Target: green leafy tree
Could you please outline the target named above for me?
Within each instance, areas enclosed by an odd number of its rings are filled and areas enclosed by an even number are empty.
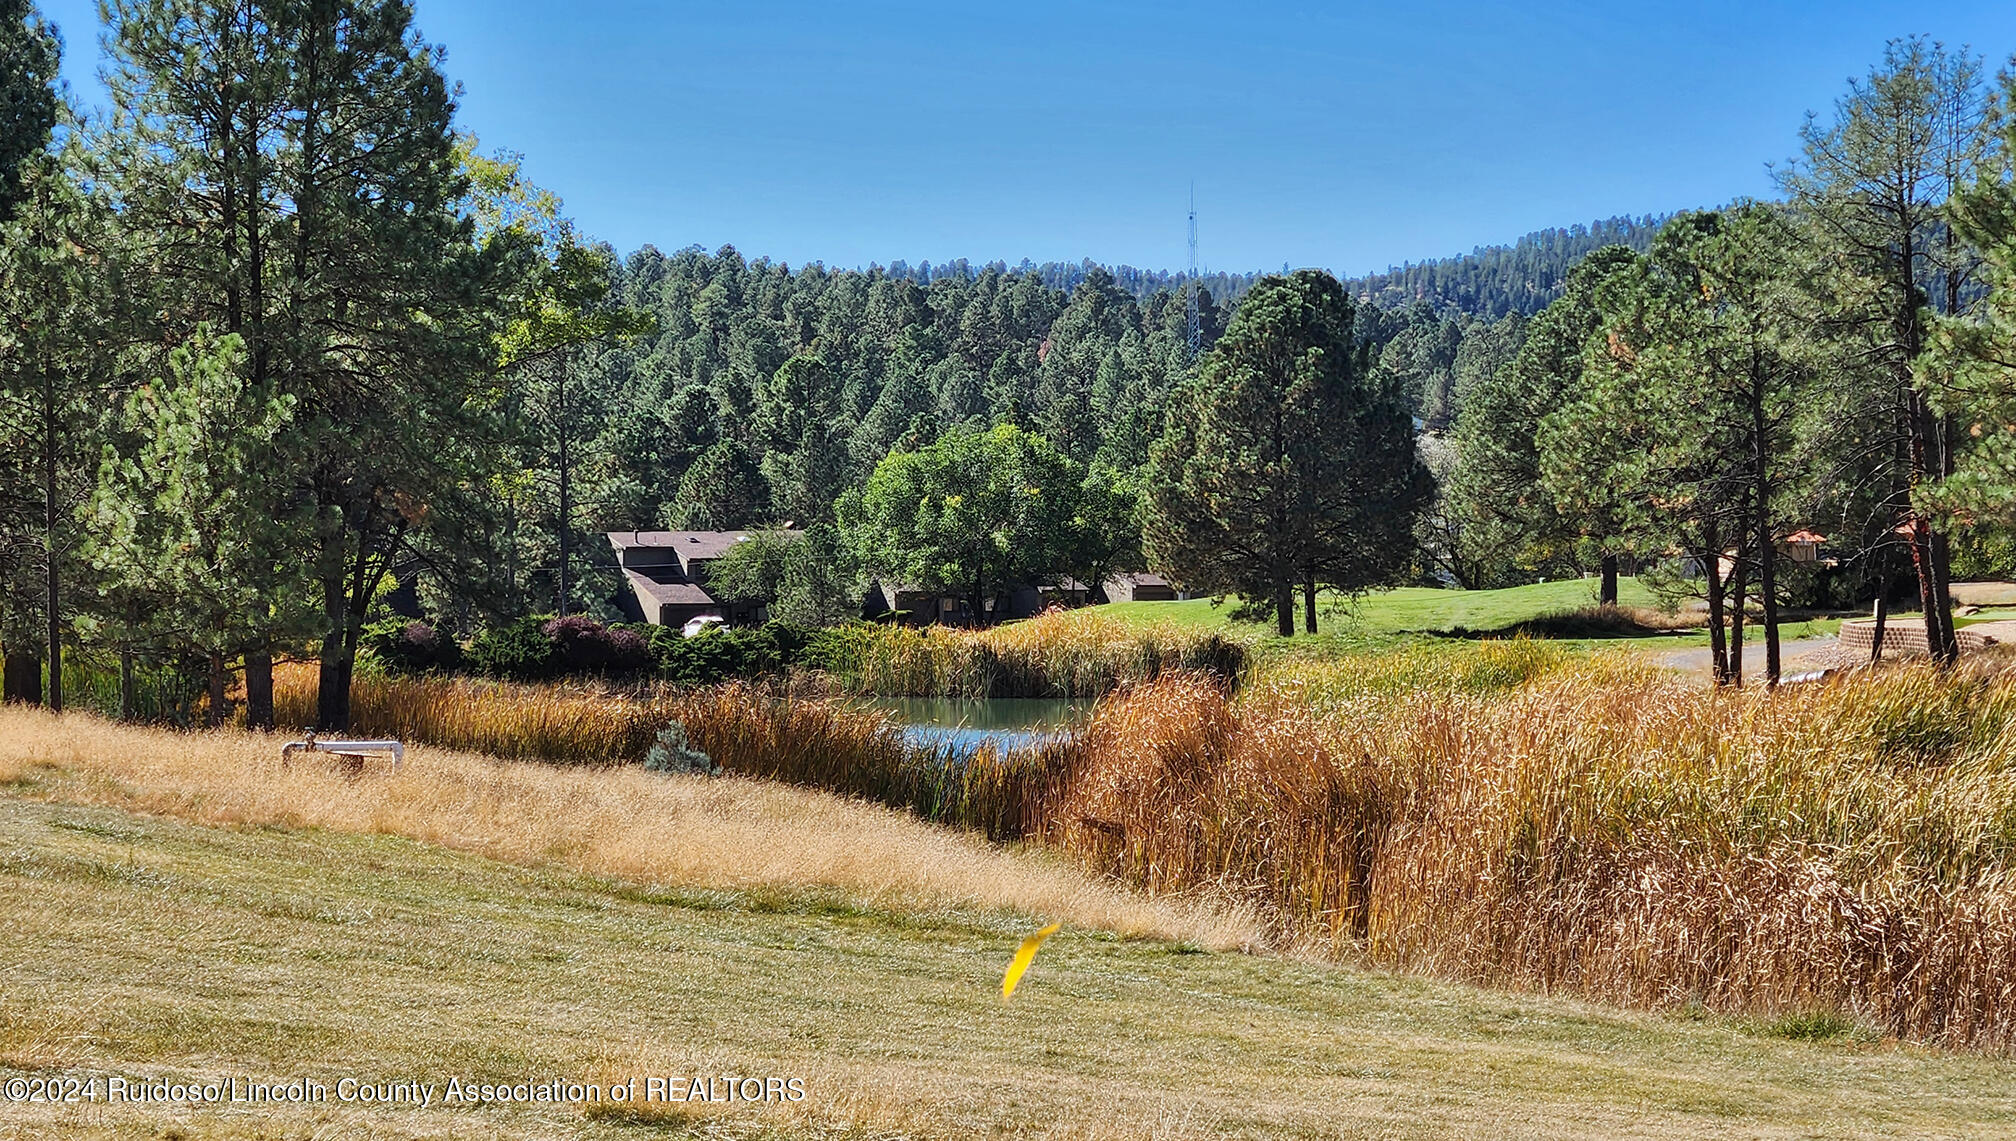
[[[915,451],[894,451],[878,463],[859,494],[842,500],[839,521],[844,534],[864,567],[887,582],[902,581],[935,591],[964,594],[976,619],[984,619],[988,603],[1004,586],[1052,579],[1071,562],[1083,472],[1044,438],[1004,423],[984,432],[959,427]]]
[[[861,586],[856,568],[835,527],[829,524],[817,524],[801,532],[756,531],[715,561],[709,568],[708,589],[712,594],[738,602],[765,605],[772,619],[806,627],[823,627],[837,624],[859,613]]]
[[[775,602],[780,595],[794,552],[802,535],[777,531],[754,531],[733,546],[709,566],[707,580],[709,591],[717,597],[740,603],[767,605]]]
[[[1417,458],[1405,394],[1388,374],[1376,373],[1352,340],[1353,307],[1334,278],[1318,270],[1262,280],[1245,298],[1222,338],[1203,359],[1199,376],[1178,393],[1169,428],[1150,459],[1144,529],[1148,559],[1193,588],[1273,600],[1281,634],[1294,633],[1294,591],[1304,589],[1306,627],[1313,633],[1319,585],[1353,593],[1394,581],[1413,559],[1412,528],[1428,486]]]
[[[814,524],[795,545],[786,564],[775,603],[771,606],[771,616],[776,620],[807,628],[830,627],[859,616],[864,590],[859,564],[835,524]]]
[[[1092,590],[1101,590],[1104,582],[1115,572],[1140,569],[1146,565],[1141,526],[1142,497],[1140,471],[1120,469],[1094,462],[1081,485],[1073,527],[1075,541],[1067,564],[1073,576]]]

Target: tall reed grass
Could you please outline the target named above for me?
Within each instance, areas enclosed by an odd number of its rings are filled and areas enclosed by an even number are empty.
[[[1247,646],[1220,633],[1172,624],[1148,625],[1127,622],[1090,609],[1053,611],[1032,619],[980,630],[862,624],[823,634],[819,664],[847,691],[891,696],[1002,697],[1087,697],[1174,671],[1209,673],[1230,683],[1238,678],[1247,664]]]
[[[640,761],[672,715],[672,688],[660,685],[618,690],[586,683],[517,684],[458,677],[397,677],[359,674],[351,685],[351,731],[360,735],[383,736],[514,759],[534,759],[573,764],[613,764]],[[316,724],[318,677],[313,663],[292,663],[275,668],[274,694],[276,722],[286,727],[303,728]]]
[[[1035,822],[1034,815],[1057,777],[1066,748],[1062,740],[1031,750],[1006,752],[990,746],[959,754],[906,744],[900,727],[883,712],[853,708],[824,698],[799,696],[746,683],[733,683],[685,695],[674,703],[672,713],[686,729],[689,740],[731,772],[848,794],[912,811],[931,821],[980,830],[997,840],[1019,837]]]
[[[1212,889],[1243,898],[1274,917],[1277,935],[1381,965],[1522,988],[1569,991],[1628,1005],[1774,1014],[1833,1009],[1897,1035],[1953,1047],[2016,1047],[2016,678],[1953,677],[1922,667],[1769,693],[1710,692],[1657,676],[1555,676],[1497,699],[1426,693],[1320,717],[1304,704],[1258,693],[1235,706],[1215,686],[1165,680],[1102,705],[1068,757],[1056,799],[1041,809],[1044,839],[1101,871],[1156,890]]]
[[[1829,1011],[1903,1037],[1957,1048],[2016,1048],[2016,675],[1916,668],[1742,695],[1706,690],[1622,659],[1553,660],[1548,650],[1512,644],[1398,664],[1417,685],[1374,685],[1350,670],[1335,688],[1312,691],[1306,677],[1265,680],[1233,699],[1215,679],[1169,675],[1110,696],[1075,734],[1031,754],[977,757],[967,768],[904,747],[896,728],[877,714],[735,686],[687,695],[676,711],[694,738],[732,770],[847,792],[1004,837],[1023,836],[1067,854],[1092,870],[1154,892],[1237,900],[1265,918],[1271,942],[1387,967],[1641,1006],[1772,1016]]]

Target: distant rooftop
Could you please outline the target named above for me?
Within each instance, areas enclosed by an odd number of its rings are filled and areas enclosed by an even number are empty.
[[[640,548],[676,550],[682,562],[694,559],[708,560],[720,557],[736,544],[748,538],[754,532],[747,530],[729,531],[614,531],[606,533],[613,547],[619,551]],[[773,533],[795,536],[803,532],[781,529]]]

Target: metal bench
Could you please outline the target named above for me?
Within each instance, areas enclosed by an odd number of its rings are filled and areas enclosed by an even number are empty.
[[[281,750],[282,769],[290,767],[294,754],[298,752],[331,754],[342,759],[345,770],[353,774],[361,772],[363,762],[373,755],[390,753],[395,773],[403,765],[404,749],[403,743],[397,740],[318,739],[311,731],[301,740],[287,743]]]

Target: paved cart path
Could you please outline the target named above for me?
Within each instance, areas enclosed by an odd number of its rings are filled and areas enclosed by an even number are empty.
[[[1657,660],[1662,666],[1707,678],[1712,674],[1709,648],[1704,647],[1690,650],[1661,652]],[[1800,672],[1797,658],[1821,651],[1835,649],[1838,639],[1825,637],[1781,642],[1781,669],[1786,673]],[[1762,676],[1766,647],[1762,642],[1746,643],[1744,654],[1744,673],[1746,678]]]

